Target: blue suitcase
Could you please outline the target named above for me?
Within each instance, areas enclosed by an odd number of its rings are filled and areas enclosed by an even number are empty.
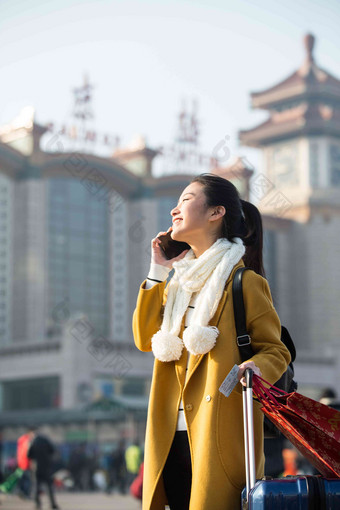
[[[317,476],[298,476],[296,477],[287,477],[279,479],[263,480],[256,481],[255,485],[249,492],[247,502],[247,495],[245,488],[242,495],[244,509],[261,510],[340,510],[340,479],[327,479]]]
[[[340,510],[340,479],[329,479],[319,476],[304,476],[288,477],[277,479],[265,479],[256,481],[255,476],[255,465],[253,419],[253,406],[252,377],[253,373],[251,369],[247,369],[245,375],[247,386],[243,388],[243,404],[246,480],[246,486],[242,493],[242,497],[241,506],[242,510]]]

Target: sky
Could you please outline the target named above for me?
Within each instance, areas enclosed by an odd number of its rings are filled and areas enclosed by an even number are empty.
[[[99,132],[120,136],[124,146],[140,133],[145,137],[148,145],[154,148],[171,143],[176,134],[177,116],[184,100],[190,112],[193,100],[197,100],[200,125],[200,145],[203,152],[210,154],[221,140],[227,136],[231,155],[245,155],[255,166],[260,164],[259,151],[239,146],[238,130],[252,128],[267,118],[267,112],[251,109],[250,93],[265,89],[277,83],[299,68],[305,57],[303,38],[306,33],[313,33],[316,38],[314,53],[317,64],[340,78],[340,2],[335,0],[288,0],[284,2],[240,0],[135,1],[33,0],[0,0],[0,81],[3,100],[0,105],[0,125],[7,123],[27,105],[34,106],[36,121],[42,124],[53,122],[59,125],[72,123],[73,88],[82,85],[85,73],[94,87],[93,106],[95,117],[92,127]]]

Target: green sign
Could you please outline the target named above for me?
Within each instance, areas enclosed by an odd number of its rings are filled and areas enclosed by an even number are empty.
[[[77,441],[82,442],[86,441],[86,442],[95,440],[96,438],[95,432],[92,430],[89,431],[87,430],[78,429],[80,430],[70,430],[65,432],[64,440],[67,441],[72,441],[76,442]]]

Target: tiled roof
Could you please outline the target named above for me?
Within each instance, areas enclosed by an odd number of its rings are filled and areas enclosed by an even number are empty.
[[[252,105],[255,108],[262,108],[266,109],[272,106],[301,96],[316,95],[332,96],[340,99],[340,80],[321,68],[315,63],[313,54],[314,36],[308,34],[304,37],[304,41],[307,55],[301,67],[279,83],[273,86],[261,91],[251,93]]]
[[[340,137],[340,81],[326,71],[316,65],[313,55],[314,37],[308,33],[304,39],[307,54],[303,65],[282,82],[261,92],[251,93],[253,107],[266,109],[270,110],[270,117],[265,121],[251,129],[238,131],[241,144],[255,147],[259,147],[265,144],[302,134],[329,134]]]

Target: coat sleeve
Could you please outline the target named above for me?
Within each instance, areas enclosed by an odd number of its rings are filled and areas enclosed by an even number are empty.
[[[243,276],[243,290],[247,330],[251,338],[251,343],[254,354],[248,361],[252,361],[260,368],[263,378],[272,384],[276,382],[286,370],[291,358],[289,351],[281,340],[281,323],[278,315],[274,307],[270,290],[267,280],[253,271],[246,271]]]
[[[138,349],[142,351],[151,351],[151,339],[156,332],[160,329],[162,323],[164,306],[166,301],[167,288],[166,287],[167,280],[156,284],[152,287],[148,289],[145,289],[146,280],[144,280],[140,287],[137,299],[136,307],[133,314],[132,323],[132,328],[135,344]]]

